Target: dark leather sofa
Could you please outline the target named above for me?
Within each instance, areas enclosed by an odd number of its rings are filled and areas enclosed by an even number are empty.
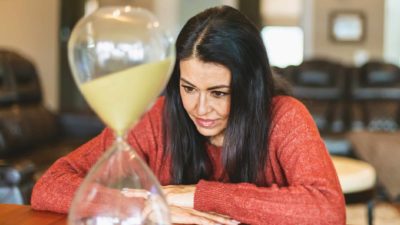
[[[43,105],[39,76],[34,64],[27,58],[13,50],[0,49],[0,203],[6,203],[29,204],[31,190],[36,180],[55,160],[69,152],[99,132],[103,127],[99,120],[93,116],[85,116],[68,113],[54,114]]]
[[[29,60],[14,52],[2,50],[0,53],[0,156],[16,154],[21,151],[25,150],[29,147],[33,147],[45,141],[55,138],[58,134],[56,116],[44,107],[42,103],[42,94],[38,75],[34,66]]]
[[[33,177],[36,170],[34,164],[28,159],[22,158],[15,160],[16,156],[24,152],[34,148],[45,141],[53,139],[57,136],[58,130],[55,116],[42,105],[42,97],[39,79],[34,65],[28,60],[15,52],[7,50],[1,50],[0,53],[0,202],[6,202],[17,203],[28,202],[29,194],[34,182]]]

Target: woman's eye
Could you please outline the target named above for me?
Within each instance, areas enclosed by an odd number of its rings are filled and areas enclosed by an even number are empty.
[[[218,91],[213,91],[212,94],[213,96],[219,98],[219,97],[223,97],[229,94],[229,93]]]
[[[192,87],[187,86],[183,86],[184,89],[186,93],[193,93],[195,89]]]

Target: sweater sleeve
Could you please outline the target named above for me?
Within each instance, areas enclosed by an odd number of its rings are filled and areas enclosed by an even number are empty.
[[[281,107],[275,113],[270,140],[270,149],[276,149],[270,153],[268,163],[271,163],[272,170],[280,170],[288,184],[282,185],[273,184],[267,187],[260,187],[247,183],[231,184],[202,180],[196,186],[194,209],[205,211],[211,211],[227,215],[245,224],[327,224],[345,224],[345,208],[344,199],[333,164],[311,116],[305,107],[296,100],[292,99],[290,104]]]
[[[38,210],[44,210],[62,213],[67,213],[69,209],[75,192],[88,172],[107,149],[115,140],[112,130],[107,127],[102,133],[72,152],[56,161],[42,176],[35,185],[32,193],[31,202],[32,208]],[[159,99],[153,108],[147,113],[143,117],[139,122],[128,134],[128,142],[135,150],[138,155],[147,163],[149,163],[148,151],[155,151],[155,129],[153,124],[159,124],[154,119],[160,120],[160,114],[163,104],[163,99]]]
[[[34,186],[31,199],[32,208],[38,210],[45,210],[63,213],[67,213],[71,203],[73,195],[89,170],[95,163],[105,150],[108,144],[112,142],[113,138],[112,132],[108,129],[105,129],[102,133],[66,156],[59,159],[44,173]]]

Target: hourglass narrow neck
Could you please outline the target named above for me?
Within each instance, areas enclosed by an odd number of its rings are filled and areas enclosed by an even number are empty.
[[[115,135],[114,148],[114,152],[125,151],[131,152],[132,148],[128,142],[126,133],[123,135]]]
[[[125,134],[120,134],[117,132],[115,133],[114,134],[116,142],[120,143],[125,142],[126,144],[127,140],[127,134],[123,133]]]

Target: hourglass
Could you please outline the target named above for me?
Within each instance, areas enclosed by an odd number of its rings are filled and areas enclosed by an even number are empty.
[[[93,167],[82,182],[72,202],[68,219],[70,225],[84,224],[103,225],[126,224],[170,224],[169,211],[158,181],[150,170],[125,140],[126,133],[140,118],[160,93],[169,78],[175,59],[174,45],[170,38],[161,29],[158,21],[149,11],[140,8],[126,7],[105,7],[80,20],[73,30],[68,45],[68,53],[70,66],[75,80],[81,92],[91,107],[108,127],[114,131],[116,137],[114,143],[104,154]]]

